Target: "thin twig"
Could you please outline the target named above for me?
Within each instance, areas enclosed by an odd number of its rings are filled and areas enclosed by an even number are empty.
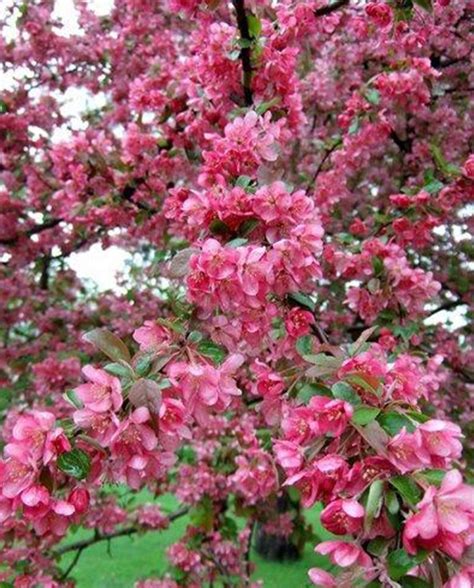
[[[60,578],[61,582],[65,580],[77,564],[84,548],[86,547],[82,547],[77,550],[77,551],[71,563],[63,574]]]
[[[336,149],[339,145],[340,147],[341,141],[337,141],[328,149],[327,149],[313,176],[306,189],[309,190],[315,185],[316,180],[324,165],[327,160],[330,156]]]

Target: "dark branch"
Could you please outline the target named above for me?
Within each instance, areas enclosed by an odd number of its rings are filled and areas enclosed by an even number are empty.
[[[316,17],[320,17],[328,15],[344,6],[348,5],[349,4],[349,0],[337,0],[337,1],[324,7],[315,10],[315,15]]]
[[[333,146],[326,150],[326,151],[313,176],[310,182],[307,187],[307,191],[308,190],[315,186],[314,185],[318,176],[327,160],[334,151],[341,143],[341,141],[337,141]]]
[[[77,564],[84,548],[85,547],[80,547],[77,551],[71,563],[62,575],[60,579],[62,582],[66,579]]]
[[[51,220],[34,226],[21,234],[27,237],[37,234],[45,230],[53,228],[62,222],[63,219],[51,219]],[[9,239],[0,239],[0,244],[5,245],[9,245],[14,244],[20,239],[21,235],[17,235]]]
[[[49,272],[51,261],[51,256],[46,256],[41,258],[40,262],[41,266],[41,272],[39,284],[41,290],[48,290],[49,282]]]
[[[87,539],[82,540],[72,544],[63,546],[55,551],[53,555],[60,556],[71,551],[82,550],[87,548],[99,542],[108,541],[114,538],[133,535],[139,531],[143,531],[143,528],[135,526],[129,526],[131,527],[126,527],[109,534],[105,534],[97,533],[93,536]],[[189,507],[183,507],[168,516],[169,523],[185,515],[189,511]]]
[[[439,312],[443,311],[447,311],[455,308],[462,305],[467,305],[467,303],[462,300],[456,300],[454,301],[448,301],[443,304],[437,308],[428,313],[425,318],[431,317]]]
[[[395,131],[392,131],[390,134],[391,139],[392,139],[400,150],[404,153],[410,153],[412,149],[412,140],[408,138],[407,139],[403,139],[399,137]]]
[[[251,84],[252,76],[251,53],[251,47],[242,47],[240,54],[240,61],[241,59],[243,73],[242,78],[242,82],[244,95],[245,105],[250,107],[253,103],[253,98]],[[250,35],[244,0],[233,0],[233,4],[236,12],[238,26],[241,38],[246,44],[250,45],[252,39]]]

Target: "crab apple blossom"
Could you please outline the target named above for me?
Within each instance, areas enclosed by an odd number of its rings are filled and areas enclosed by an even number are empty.
[[[321,522],[328,530],[338,535],[343,535],[349,533],[355,533],[361,528],[364,515],[364,508],[356,500],[348,500],[340,499],[332,502],[321,512]]]
[[[408,553],[413,553],[422,548],[430,550],[437,548],[447,553],[456,559],[460,558],[466,547],[472,543],[473,537],[474,513],[474,493],[472,488],[463,483],[461,475],[458,470],[450,470],[445,476],[439,489],[432,487],[428,488],[422,500],[417,506],[418,512],[414,514],[407,520],[403,536],[404,545]]]
[[[1,586],[71,588],[87,566],[81,554],[97,542],[162,532],[180,518],[183,530],[173,544],[162,538],[167,567],[143,559],[134,579],[136,588],[260,587],[269,578],[254,554],[303,557],[309,541],[323,563],[304,572],[295,582],[342,588],[421,585],[466,588],[472,584],[473,490],[468,484],[472,462],[473,376],[472,327],[472,208],[474,184],[470,0],[339,1],[311,0],[128,0],[105,3],[3,0],[0,12],[0,577]],[[77,269],[86,258],[87,271],[100,264],[100,252],[127,256],[113,287],[103,286],[110,271],[98,270],[98,288]],[[337,538],[320,543],[308,522],[316,516]],[[172,494],[176,510],[166,508]]]

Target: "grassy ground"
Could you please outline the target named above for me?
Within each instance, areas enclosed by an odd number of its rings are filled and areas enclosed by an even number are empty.
[[[137,579],[161,574],[167,569],[166,548],[181,537],[188,522],[187,516],[174,521],[169,529],[163,532],[152,532],[139,536],[114,538],[109,547],[105,541],[92,546],[85,550],[71,575],[77,580],[79,588],[131,588]],[[312,545],[307,544],[303,559],[297,562],[279,563],[265,561],[253,551],[251,559],[256,565],[255,579],[263,580],[265,588],[308,587],[307,570],[313,566],[324,566],[323,558],[314,553]],[[310,513],[309,518],[317,534],[326,539],[329,535],[320,527],[318,513],[320,512],[316,509]],[[65,543],[72,543],[90,536],[91,532],[80,530],[68,538]],[[166,511],[174,510],[176,503],[172,497],[165,497],[159,500]],[[72,553],[62,556],[61,567],[65,570],[74,557]]]

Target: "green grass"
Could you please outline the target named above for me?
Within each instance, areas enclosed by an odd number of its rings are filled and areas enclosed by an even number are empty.
[[[162,532],[150,532],[139,536],[121,537],[113,539],[109,545],[105,542],[101,542],[84,550],[71,576],[75,578],[80,588],[131,588],[137,579],[160,575],[167,570],[166,548],[181,537],[190,518],[185,515],[171,524],[170,528]],[[308,569],[313,566],[326,567],[325,559],[313,552],[314,545],[307,544],[302,559],[295,562],[280,563],[266,561],[253,551],[251,557],[256,566],[253,578],[263,580],[265,588],[303,587],[309,585],[307,574]],[[319,509],[315,508],[310,512],[308,518],[317,534],[323,539],[329,538],[329,534],[319,524]],[[160,497],[159,502],[167,512],[174,510],[178,504],[172,496]],[[82,529],[65,539],[65,545],[91,536],[91,532]],[[64,554],[61,563],[62,569],[66,569],[74,557],[74,553]],[[149,498],[144,496],[141,500],[145,501]]]

